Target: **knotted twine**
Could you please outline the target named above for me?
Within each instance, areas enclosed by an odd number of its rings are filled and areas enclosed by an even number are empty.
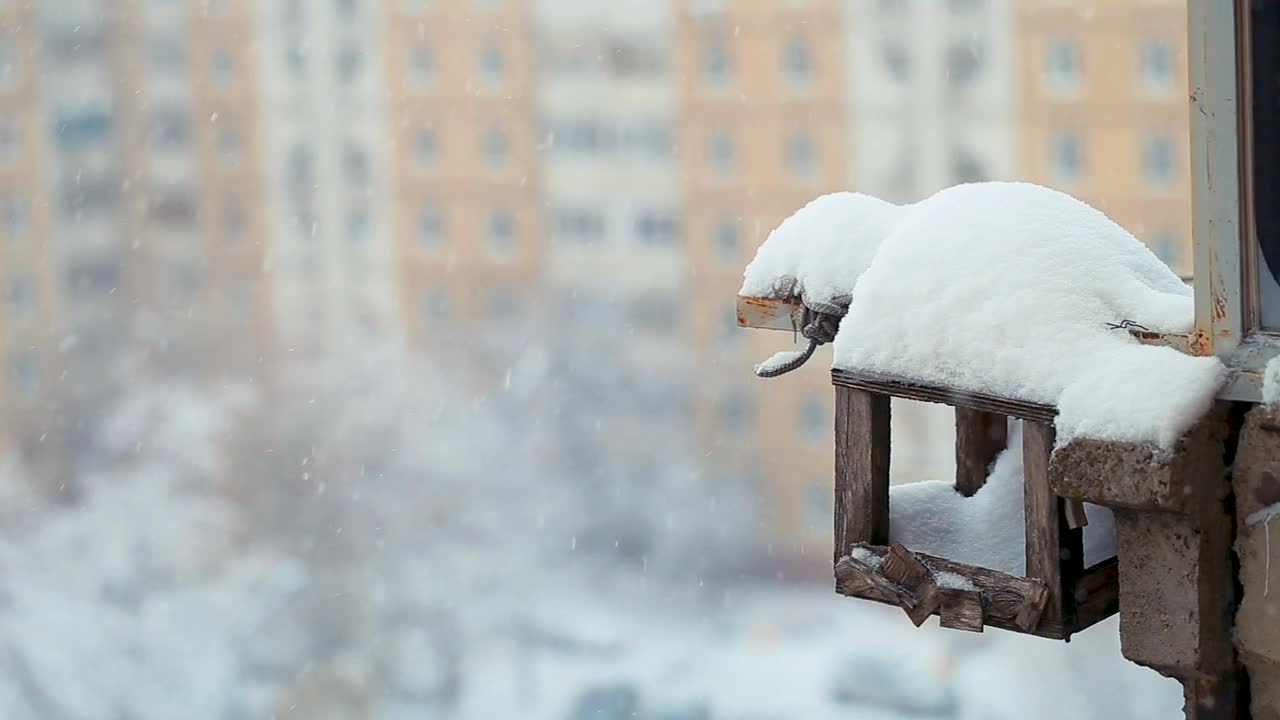
[[[838,331],[840,322],[847,312],[851,299],[849,295],[838,296],[824,300],[805,298],[802,290],[798,291],[798,284],[793,278],[786,278],[778,285],[776,297],[783,297],[800,300],[799,321],[792,320],[802,336],[809,342],[803,351],[785,351],[777,353],[754,367],[754,371],[757,376],[765,378],[777,377],[797,369],[806,363],[819,346],[833,341]]]

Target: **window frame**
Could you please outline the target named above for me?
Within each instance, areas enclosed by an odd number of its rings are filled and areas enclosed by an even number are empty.
[[[1280,334],[1261,328],[1256,242],[1252,218],[1253,202],[1250,39],[1248,4],[1242,0],[1227,3],[1204,3],[1188,0],[1188,47],[1190,99],[1192,215],[1195,321],[1192,333],[1165,335],[1146,341],[1168,345],[1194,355],[1217,355],[1229,368],[1228,380],[1218,395],[1219,399],[1255,402],[1261,401],[1262,374],[1268,361],[1280,355]]]

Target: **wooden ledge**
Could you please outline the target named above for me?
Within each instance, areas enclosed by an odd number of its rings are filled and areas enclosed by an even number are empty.
[[[836,368],[832,370],[832,383],[837,386],[863,390],[874,394],[948,405],[1045,423],[1052,424],[1057,414],[1056,406],[1003,397],[986,393],[955,389],[880,373]]]
[[[1118,567],[1113,557],[1088,569],[1073,586],[1073,619],[1067,624],[1045,613],[1049,592],[1041,581],[956,562],[922,553],[914,553],[897,544],[887,547],[862,543],[855,546],[877,559],[873,564],[848,556],[841,558],[835,566],[836,590],[843,595],[880,602],[902,608],[917,626],[930,615],[939,615],[945,627],[975,631],[987,626],[1054,639],[1064,639],[1118,612]],[[938,572],[952,573],[966,579],[977,590],[940,587],[936,577]]]
[[[743,296],[737,296],[736,301],[737,324],[741,327],[791,331],[798,330],[798,311],[802,308],[798,300],[784,300],[772,298],[762,298]]]

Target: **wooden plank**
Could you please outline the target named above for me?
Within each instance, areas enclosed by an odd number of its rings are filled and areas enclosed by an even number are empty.
[[[890,396],[961,407],[1045,423],[1052,423],[1057,413],[1057,409],[1050,405],[997,396],[986,393],[962,390],[924,383],[884,374],[836,368],[832,370],[832,383],[839,387],[853,388]]]
[[[1066,521],[1070,529],[1077,529],[1082,528],[1088,525],[1088,520],[1087,515],[1083,506],[1083,501],[1075,498],[1063,498]]]
[[[914,588],[933,580],[932,572],[904,546],[899,543],[895,543],[890,547],[883,557],[880,569],[882,575],[888,579],[914,592]]]
[[[955,485],[957,491],[966,496],[971,496],[985,484],[989,469],[996,457],[1007,445],[1007,416],[961,407],[955,407],[956,434],[955,453],[956,466]]]
[[[984,598],[984,622],[988,626],[1055,639],[1065,639],[1070,631],[1057,619],[1045,614],[1041,616],[1048,593],[1043,584],[1034,579],[1010,575],[985,568],[964,564],[918,552],[912,554],[934,572],[947,571],[963,576],[978,587]],[[838,583],[837,589],[840,594],[901,606],[895,601],[887,601],[878,597],[845,591],[846,587]],[[889,548],[875,545],[858,545],[881,558],[888,554]],[[1039,617],[1039,622],[1028,627],[1026,623],[1019,623],[1019,615]],[[837,578],[842,574],[838,565]],[[1025,610],[1028,606],[1034,609],[1029,612]],[[924,601],[917,599],[917,606]]]
[[[915,607],[907,609],[907,615],[917,627],[938,609],[941,598],[932,571],[901,544],[894,544],[889,549],[882,561],[880,572],[887,579],[909,591],[916,599]]]
[[[939,592],[941,597],[940,625],[945,628],[963,630],[973,632],[983,632],[984,625],[983,610],[983,598],[979,591],[948,588],[940,588]]]
[[[1049,481],[1049,466],[1055,435],[1053,425],[1024,421],[1023,432],[1024,515],[1026,538],[1026,575],[1043,581],[1049,592],[1046,613],[1072,628],[1073,596],[1074,584],[1081,575],[1083,567],[1083,536],[1081,528],[1069,528],[1063,499],[1053,493]]]
[[[1114,557],[1086,569],[1074,585],[1073,598],[1075,604],[1074,621],[1072,625],[1073,632],[1079,632],[1117,613],[1119,608],[1118,560]]]
[[[890,431],[890,399],[886,396],[849,388],[837,388],[835,407],[835,486],[834,509],[834,552],[836,561],[847,554],[854,543],[863,542],[882,545],[887,543],[889,534],[889,510],[888,506]]]
[[[1040,584],[1025,596],[1022,605],[1015,614],[1013,622],[1022,632],[1031,632],[1041,623],[1048,600],[1049,594],[1046,587]]]
[[[855,596],[895,605],[909,611],[916,606],[916,597],[900,586],[884,577],[874,568],[852,557],[843,557],[836,563],[835,572],[837,583],[837,593]]]
[[[787,300],[738,296],[736,300],[737,324],[741,327],[793,331],[797,329],[794,319],[801,306],[798,300]]]

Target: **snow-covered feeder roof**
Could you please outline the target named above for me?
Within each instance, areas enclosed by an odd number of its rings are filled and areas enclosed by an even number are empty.
[[[780,290],[795,286],[806,302],[847,293],[850,305],[834,342],[834,367],[888,374],[922,382],[1057,406],[1058,444],[1079,436],[1118,441],[1149,442],[1168,449],[1208,409],[1226,374],[1217,358],[1188,356],[1168,347],[1144,345],[1118,325],[1128,321],[1160,333],[1190,332],[1194,318],[1192,291],[1140,241],[1096,209],[1059,191],[1027,183],[990,182],[954,186],[915,204],[898,206],[855,193],[828,194],[804,207],[770,234],[746,269],[741,295],[778,298]]]

